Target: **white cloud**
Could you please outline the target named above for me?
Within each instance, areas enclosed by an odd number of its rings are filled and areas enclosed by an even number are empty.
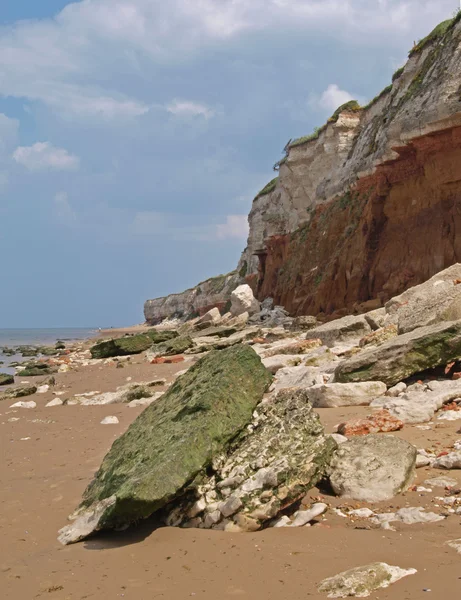
[[[55,215],[60,223],[66,225],[70,225],[74,224],[77,220],[77,216],[71,205],[69,201],[67,192],[63,191],[55,193],[54,200],[54,205]]]
[[[218,224],[216,227],[216,235],[217,239],[225,239],[238,238],[247,239],[249,228],[247,215],[227,215],[225,224]]]
[[[80,161],[77,156],[69,154],[67,150],[53,146],[50,142],[38,142],[30,146],[21,146],[16,149],[12,156],[17,163],[22,165],[31,171],[38,171],[50,169],[55,170],[74,170],[79,168]]]
[[[184,117],[193,116],[191,117],[199,116],[203,117],[207,119],[214,116],[214,111],[208,107],[202,104],[193,102],[191,101],[174,99],[171,103],[167,105],[166,110],[170,113],[176,116],[186,116]]]
[[[324,108],[330,110],[328,111],[333,111],[343,104],[355,98],[348,92],[339,88],[338,84],[330,84],[327,88],[321,95],[318,101],[320,108]]]
[[[456,7],[455,0],[381,0],[372,3],[368,0],[241,0],[84,0],[68,4],[55,18],[21,22],[0,27],[0,94],[42,102],[63,114],[77,115],[83,118],[126,119],[144,115],[159,98],[133,98],[131,81],[124,82],[124,74],[136,73],[148,81],[154,63],[165,65],[190,60],[194,52],[237,36],[248,35],[261,30],[279,32],[281,28],[345,38],[355,44],[384,43],[392,34],[393,48],[410,29],[426,32],[437,22],[450,16]],[[170,113],[208,116],[213,113],[208,107],[188,101],[179,101],[170,105]]]

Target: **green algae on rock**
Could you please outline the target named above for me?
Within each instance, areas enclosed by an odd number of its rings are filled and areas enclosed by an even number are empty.
[[[367,349],[342,362],[335,371],[335,381],[342,383],[366,381],[381,381],[392,386],[413,375],[434,367],[456,360],[461,356],[461,321],[456,321],[419,328],[409,333],[394,338],[377,347]]]
[[[134,354],[138,354],[150,348],[152,344],[168,341],[178,336],[177,331],[159,331],[153,330],[145,333],[127,336],[121,338],[105,340],[97,343],[91,349],[91,355],[93,359],[101,359]]]
[[[0,400],[10,400],[18,398],[24,397],[35,394],[37,390],[36,386],[24,384],[24,385],[14,388],[10,388],[6,390],[0,394]]]
[[[4,373],[0,373],[0,386],[12,384],[14,383],[14,378],[12,375]]]
[[[183,353],[194,346],[193,340],[188,336],[180,336],[170,340],[154,344],[151,348],[150,353],[153,357],[158,356],[171,356]]]
[[[214,458],[222,453],[251,420],[253,412],[270,383],[271,377],[254,350],[247,346],[242,345],[222,351],[212,352],[200,360],[185,374],[178,379],[159,401],[149,406],[113,445],[92,482],[85,491],[77,520],[59,533],[62,544],[80,541],[79,527],[102,501],[115,497],[94,523],[93,530],[123,526],[149,516],[163,507],[190,485],[198,475],[210,467]]]

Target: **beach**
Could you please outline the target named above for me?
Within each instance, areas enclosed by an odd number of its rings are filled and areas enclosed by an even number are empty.
[[[369,506],[365,503],[344,501],[316,487],[309,492],[313,502],[322,499],[331,509],[312,526],[295,529],[270,529],[255,533],[235,533],[163,527],[153,517],[123,532],[104,532],[82,543],[64,547],[57,542],[57,533],[79,502],[82,494],[115,439],[120,436],[143,410],[122,404],[103,406],[45,406],[53,397],[65,398],[91,391],[107,392],[125,383],[165,378],[169,383],[185,364],[150,364],[141,353],[123,362],[123,368],[117,368],[117,361],[103,361],[85,366],[74,366],[70,372],[55,374],[56,384],[45,393],[28,398],[37,401],[34,409],[12,408],[4,401],[0,407],[2,457],[0,530],[2,541],[0,572],[2,597],[14,600],[45,598],[81,600],[88,598],[122,598],[136,600],[159,598],[178,600],[194,597],[209,600],[238,597],[265,600],[324,598],[316,589],[320,581],[343,570],[380,560],[404,568],[416,568],[419,572],[388,588],[373,593],[373,598],[392,600],[455,597],[461,593],[460,556],[445,542],[461,538],[460,518],[454,515],[436,523],[394,524],[395,531],[385,531],[365,519],[340,517],[333,509],[346,510]],[[443,449],[458,440],[459,421],[436,423],[429,431],[409,425],[395,435],[409,441],[417,447]],[[372,508],[382,512],[408,506],[420,506],[446,514],[436,498],[445,495],[444,489],[434,489],[429,493],[410,491]],[[318,410],[327,432],[331,432],[339,421],[368,414],[367,406]],[[428,478],[443,475],[440,471],[427,467],[417,470],[417,484],[422,484]],[[120,424],[104,426],[100,421],[107,416],[116,416]],[[459,471],[450,471],[449,475],[461,485]]]

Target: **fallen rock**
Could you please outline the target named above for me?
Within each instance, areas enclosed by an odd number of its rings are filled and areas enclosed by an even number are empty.
[[[195,329],[200,329],[204,327],[208,327],[211,325],[216,325],[221,319],[221,314],[218,308],[214,307],[203,315],[195,324]]]
[[[335,371],[335,381],[344,383],[375,380],[382,381],[391,387],[412,375],[449,362],[461,356],[461,321],[448,323],[443,323],[432,326],[419,328],[412,332],[397,337],[379,346],[366,349],[354,356],[342,362]]]
[[[399,430],[404,427],[404,423],[391,414],[386,410],[382,410],[363,419],[356,419],[341,423],[338,427],[338,433],[347,436],[360,436],[381,433],[387,433]]]
[[[379,345],[391,339],[395,338],[398,334],[398,330],[396,325],[392,324],[372,332],[361,339],[359,343],[359,347],[364,347],[370,345]]]
[[[55,398],[47,403],[45,406],[48,407],[52,407],[61,406],[64,404],[62,400],[58,398]]]
[[[84,406],[106,405],[126,403],[130,403],[135,400],[149,399],[156,394],[155,389],[159,385],[164,385],[164,380],[155,380],[151,382],[131,383],[118,387],[115,392],[108,392],[100,394],[84,394],[75,397],[78,401],[78,403]]]
[[[26,384],[13,388],[9,388],[0,394],[0,401],[5,400],[11,400],[17,398],[29,396],[35,394],[37,390],[37,386]]]
[[[287,367],[292,367],[301,365],[302,361],[306,357],[302,355],[293,355],[284,354],[280,355],[277,355],[261,359],[264,365],[272,374],[276,374],[280,369]]]
[[[296,354],[305,354],[314,349],[318,348],[322,346],[322,342],[318,339],[311,339],[309,340],[300,340],[288,343],[277,344],[276,346],[268,350],[264,354],[264,358],[269,358],[273,356],[285,354],[291,355]]]
[[[343,384],[344,383],[331,383],[316,385],[312,386],[309,390],[309,397],[315,408],[330,408],[350,406],[365,406],[370,404],[374,399],[383,395],[387,390],[385,383],[376,382],[367,382]]]
[[[438,487],[442,488],[447,489],[453,488],[459,486],[458,481],[452,478],[444,476],[437,476],[439,477],[432,478],[425,480],[424,484],[430,487]]]
[[[313,367],[298,366],[294,367],[285,367],[277,372],[275,381],[270,390],[276,392],[288,388],[306,388],[318,384],[323,384],[323,377],[319,368]]]
[[[303,331],[312,329],[319,324],[315,316],[300,316],[293,319],[292,325],[292,329],[296,331]]]
[[[31,409],[36,408],[37,404],[33,401],[20,401],[10,406],[10,408],[22,408]]]
[[[152,345],[147,354],[147,359],[150,363],[155,358],[182,355],[187,350],[193,347],[194,343],[191,337],[187,336],[180,336],[170,339],[170,340]]]
[[[383,588],[387,588],[390,585],[405,577],[417,573],[416,569],[403,569],[383,563],[372,563],[370,565],[354,568],[324,580],[318,588],[319,592],[327,594],[329,598],[366,597],[370,596],[373,591]]]
[[[242,345],[219,352],[212,352],[198,362],[184,375],[177,379],[161,399],[147,407],[122,436],[113,445],[103,462],[95,478],[85,491],[76,521],[61,532],[60,539],[65,543],[81,540],[81,529],[90,519],[91,531],[128,525],[151,515],[173,500],[198,474],[206,471],[220,454],[226,451],[229,445],[251,420],[254,409],[261,400],[270,382],[270,376],[257,355],[249,346]],[[100,511],[102,501],[110,502]],[[91,532],[86,528],[86,536]]]
[[[335,494],[342,497],[367,502],[376,502],[390,500],[398,494],[407,490],[415,474],[416,457],[417,453],[416,448],[405,441],[389,435],[367,435],[369,436],[355,438],[339,446],[331,462],[330,473],[330,482]]]
[[[249,285],[245,284],[236,288],[231,294],[231,306],[230,311],[233,316],[238,316],[244,313],[248,313],[250,316],[260,311],[260,304],[255,298],[252,290]]]
[[[178,336],[177,331],[159,330],[150,330],[145,333],[127,336],[120,338],[100,341],[91,348],[91,355],[93,359],[102,359],[127,355],[138,354],[147,350],[155,343],[165,342]]]
[[[388,389],[385,395],[391,397],[398,397],[400,394],[404,393],[407,388],[407,385],[403,382],[401,382]]]
[[[287,509],[305,496],[306,492],[315,485],[324,475],[336,445],[332,437],[325,434],[319,418],[313,409],[306,389],[282,391],[260,404],[256,410],[252,422],[232,453],[217,462],[215,473],[203,480],[197,490],[188,497],[172,504],[166,521],[168,525],[201,527],[228,530],[227,525],[247,531],[261,528],[265,523],[276,519],[281,511]],[[309,517],[310,513],[299,517],[298,524]],[[199,514],[194,510],[198,505],[201,509]],[[191,514],[198,520],[190,521]]]
[[[309,510],[303,511],[298,511],[295,513],[293,522],[291,522],[291,527],[300,527],[304,526],[312,521],[319,516],[326,512],[328,506],[324,503],[315,503]]]
[[[48,392],[50,388],[50,386],[48,385],[41,385],[37,387],[37,394],[43,394]]]
[[[160,398],[164,395],[164,392],[156,392],[150,397],[138,399],[133,400],[126,405],[130,408],[134,408],[142,406],[148,406]]]
[[[368,322],[364,316],[360,315],[358,316],[348,316],[341,318],[311,329],[306,335],[306,339],[312,339],[319,338],[325,346],[333,347],[338,343],[350,342],[352,340],[357,340],[357,342],[363,337],[371,332],[371,328]]]
[[[445,321],[455,321],[461,319],[461,287],[458,282],[461,278],[461,264],[455,264],[437,274],[427,281],[409,289],[399,296],[395,297],[386,304],[386,310],[388,314],[397,315],[399,333],[406,333],[421,327],[435,324]]]
[[[451,470],[452,469],[461,469],[461,452],[459,449],[458,451],[449,453],[449,454],[439,457],[434,461],[433,466],[434,468]]]
[[[456,539],[458,540],[454,540],[446,542],[446,545],[456,550],[458,554],[461,554],[461,539]]]
[[[0,373],[0,386],[14,384],[14,376],[4,373]]]
[[[392,529],[389,523],[396,522],[400,522],[407,525],[410,525],[422,523],[432,523],[442,521],[445,517],[432,512],[425,512],[424,507],[407,507],[401,509],[394,513],[388,513],[376,514],[372,517],[372,521],[377,524],[380,524],[383,529]]]
[[[404,394],[400,397],[385,401],[380,404],[383,409],[388,411],[392,416],[400,420],[404,423],[411,424],[425,423],[431,421],[437,409],[433,399],[425,394],[415,393],[411,394]],[[370,405],[375,407],[375,402]]]
[[[106,425],[119,424],[119,419],[115,416],[106,416],[101,422],[102,425]]]

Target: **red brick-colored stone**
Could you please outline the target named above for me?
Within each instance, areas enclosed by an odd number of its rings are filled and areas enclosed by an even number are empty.
[[[400,420],[392,415],[386,410],[382,410],[363,419],[356,419],[342,423],[338,428],[338,433],[347,436],[358,436],[385,432],[385,433],[399,430],[404,427],[404,423]]]

